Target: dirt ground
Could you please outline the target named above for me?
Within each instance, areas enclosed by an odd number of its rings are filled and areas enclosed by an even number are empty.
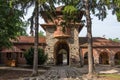
[[[27,71],[15,70],[7,70],[3,69],[5,70],[0,70],[0,80],[4,80],[13,79],[17,79],[21,77],[23,77],[30,76],[32,72],[31,71]]]
[[[76,75],[72,74],[73,72],[76,73],[75,71],[79,71],[80,75],[82,76],[83,74],[87,74],[88,70],[87,68],[89,67],[85,66],[82,68],[74,68],[64,67],[60,66],[62,67],[58,67],[44,68],[39,68],[39,73],[40,77],[42,75],[47,75],[44,77],[46,78],[46,76],[50,77],[54,77],[53,76],[49,76],[52,75],[56,76],[54,75],[56,75],[55,72],[56,74],[57,72],[57,77],[59,73],[61,76],[64,76],[63,73],[65,70],[67,71],[69,78],[66,79],[69,80],[82,80],[80,79],[68,79],[71,77]],[[32,73],[32,69],[30,68],[22,68],[16,67],[18,68],[14,67],[0,67],[0,80],[10,80],[17,79],[25,77],[30,77],[30,76]],[[103,66],[99,65],[101,66],[96,66],[96,68],[95,68],[97,73],[100,74],[120,74],[120,68],[119,66],[115,67],[111,67],[107,65],[101,65]],[[120,80],[120,79],[116,79],[111,77],[100,76],[95,79],[100,80]],[[50,75],[48,73],[49,71],[50,73]],[[63,80],[65,79],[60,79]],[[46,79],[43,79],[45,80],[46,80]]]
[[[32,67],[10,67],[4,66],[0,66],[0,80],[9,80],[18,79],[24,77],[30,77],[32,73]],[[46,72],[47,69],[48,71],[48,68],[46,68],[40,67],[39,70],[39,75],[40,75]]]

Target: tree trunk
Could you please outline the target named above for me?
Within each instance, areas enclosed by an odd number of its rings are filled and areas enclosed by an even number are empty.
[[[82,51],[80,47],[79,51],[79,55],[80,61],[80,67],[83,67],[84,64],[83,61],[84,60],[82,56]]]
[[[92,24],[91,22],[90,11],[89,6],[90,8],[89,4],[89,0],[84,0],[85,2],[85,10],[87,23],[87,30],[88,44],[88,74],[92,75],[94,71],[93,57],[93,53],[92,44],[92,32],[91,28]]]
[[[38,9],[39,11],[38,4],[38,0],[36,0],[35,5],[35,36],[34,49],[34,53],[33,66],[33,72],[32,76],[37,76],[38,72],[38,35],[39,21],[39,15],[38,11],[39,13]]]

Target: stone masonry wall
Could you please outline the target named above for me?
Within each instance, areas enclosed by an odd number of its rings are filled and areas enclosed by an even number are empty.
[[[70,54],[70,61],[71,65],[72,65],[78,64],[79,66],[79,59],[80,61],[79,56],[79,41],[78,36],[79,32],[78,34],[78,29],[74,27],[72,28],[71,29],[71,38],[69,40]]]
[[[79,44],[78,33],[78,29],[74,27],[72,28],[71,29],[71,37],[69,38],[65,38],[65,42],[66,40],[69,46],[69,51],[70,49],[69,54],[69,64],[72,65],[77,64],[75,63],[79,64]],[[45,53],[48,54],[48,59],[47,63],[50,64],[55,64],[54,53],[54,47],[57,41],[59,41],[59,39],[54,38],[53,34],[55,30],[55,28],[46,28],[46,43],[47,45],[45,49]]]
[[[45,49],[45,53],[48,54],[48,59],[47,63],[50,64],[54,64],[54,60],[55,62],[53,54],[54,52],[54,44],[55,44],[57,40],[54,38],[53,34],[55,30],[55,28],[46,28],[46,43],[47,45]]]
[[[120,49],[118,48],[109,48],[105,47],[107,48],[93,48],[94,64],[95,62],[95,64],[99,64],[99,60],[100,54],[105,52],[106,53],[108,54],[109,60],[109,65],[114,66],[115,65],[115,61],[114,57],[115,59],[115,54],[119,52],[120,52]],[[82,58],[83,56],[83,62],[84,60],[84,55],[87,51],[88,52],[87,48],[81,48],[82,50],[82,56],[83,54]]]

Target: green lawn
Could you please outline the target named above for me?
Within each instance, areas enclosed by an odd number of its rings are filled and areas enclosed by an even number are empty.
[[[118,74],[99,74],[99,76],[101,76],[109,78],[111,80],[120,80],[120,75]]]

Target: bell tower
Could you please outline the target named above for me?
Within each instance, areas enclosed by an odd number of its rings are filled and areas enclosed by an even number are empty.
[[[60,65],[73,65],[77,64],[79,65],[80,58],[79,57],[80,53],[79,52],[79,36],[78,38],[79,33],[81,30],[83,26],[82,22],[81,24],[81,19],[83,15],[83,11],[82,13],[81,11],[79,15],[77,15],[80,21],[79,22],[79,23],[75,23],[71,22],[70,21],[69,26],[65,27],[61,26],[61,22],[65,21],[63,19],[63,15],[62,11],[63,7],[57,7],[56,10],[57,17],[53,17],[53,21],[52,21],[46,16],[46,12],[42,12],[42,16],[44,19],[46,23],[45,24],[41,24],[41,25],[44,29],[46,32],[46,44],[45,53],[48,54],[48,59],[47,63],[49,64]]]

